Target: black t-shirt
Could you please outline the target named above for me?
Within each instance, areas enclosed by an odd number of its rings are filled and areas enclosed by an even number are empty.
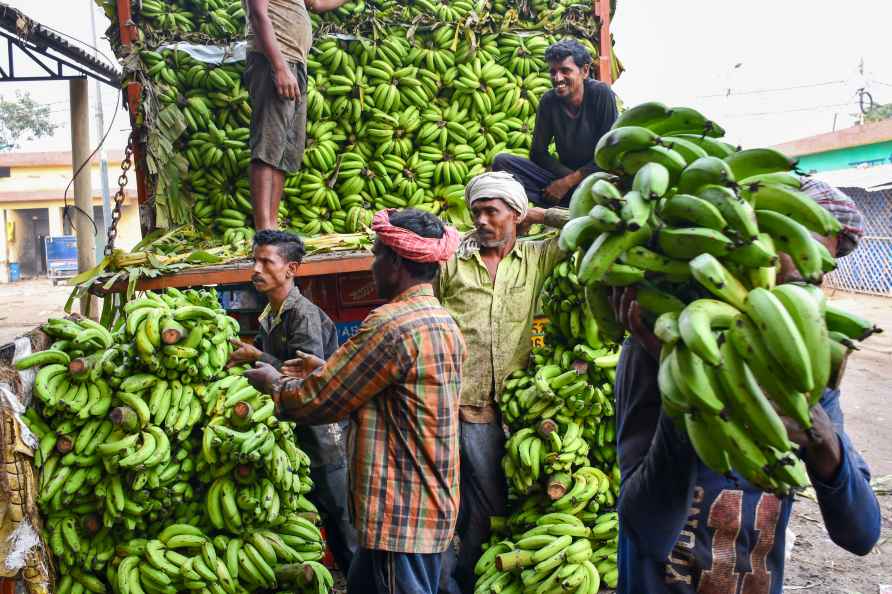
[[[584,83],[584,93],[583,100],[579,113],[574,116],[569,115],[565,109],[562,101],[552,89],[541,98],[538,108],[530,156],[532,161],[548,170],[558,177],[563,177],[580,168],[586,175],[599,169],[593,163],[595,148],[600,139],[611,127],[617,118],[618,112],[614,95],[608,85],[593,79],[586,79]],[[553,138],[560,158],[556,159],[548,153],[548,148]]]

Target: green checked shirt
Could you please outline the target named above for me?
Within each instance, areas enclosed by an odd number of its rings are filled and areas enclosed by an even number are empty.
[[[461,406],[485,407],[493,404],[492,394],[498,394],[505,379],[514,371],[526,367],[531,349],[532,322],[536,311],[537,299],[546,278],[564,256],[558,245],[557,237],[543,241],[519,240],[509,254],[500,262],[494,284],[478,252],[464,258],[457,256],[442,264],[437,282],[437,294],[444,307],[449,311],[464,335],[468,356],[463,371],[461,394]],[[549,209],[546,222],[556,228],[566,223],[566,209]]]

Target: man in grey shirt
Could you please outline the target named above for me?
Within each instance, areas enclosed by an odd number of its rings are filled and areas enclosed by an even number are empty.
[[[252,282],[257,290],[268,298],[269,303],[260,316],[260,329],[254,346],[232,339],[236,349],[230,356],[229,365],[250,364],[261,361],[280,369],[285,361],[295,358],[298,352],[308,353],[325,360],[338,349],[335,324],[321,309],[301,294],[294,280],[304,254],[304,244],[299,236],[286,232],[265,230],[255,234],[253,251],[255,263]],[[328,544],[340,569],[347,572],[357,545],[356,533],[349,520],[347,509],[347,467],[344,422],[300,428],[298,441],[311,460],[311,476],[315,487],[308,496],[322,513]]]

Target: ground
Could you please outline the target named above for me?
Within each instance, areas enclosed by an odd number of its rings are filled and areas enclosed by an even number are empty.
[[[892,590],[880,590],[881,585],[892,585],[892,437],[892,409],[892,299],[831,292],[830,297],[834,304],[867,318],[888,330],[864,342],[862,350],[851,356],[842,386],[842,402],[847,432],[870,466],[875,479],[888,478],[879,497],[883,518],[883,529],[879,546],[866,557],[856,557],[835,546],[827,537],[817,504],[807,499],[797,501],[789,528],[795,536],[793,550],[786,567],[784,592],[803,592],[809,594],[889,594]],[[32,280],[0,285],[0,345],[30,330],[49,317],[61,315],[70,290],[64,286],[55,287],[47,280]]]
[[[885,333],[873,336],[849,360],[841,389],[846,431],[869,465],[874,479],[887,479],[881,488],[886,492],[878,497],[882,511],[882,531],[879,545],[866,557],[854,556],[834,545],[825,531],[817,504],[807,499],[797,500],[789,528],[795,535],[795,544],[786,568],[784,591],[812,594],[889,594],[892,590],[892,437],[892,411],[889,406],[892,395],[892,299],[840,293],[830,293],[831,301],[836,305],[873,321],[886,329]]]

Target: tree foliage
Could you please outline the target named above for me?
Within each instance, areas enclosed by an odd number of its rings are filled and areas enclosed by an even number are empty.
[[[892,104],[876,104],[864,112],[864,122],[878,122],[892,117]]]
[[[50,108],[35,101],[28,92],[16,91],[15,99],[8,100],[0,94],[0,150],[7,150],[18,148],[20,140],[31,140],[39,138],[52,136],[58,125],[52,122]]]

